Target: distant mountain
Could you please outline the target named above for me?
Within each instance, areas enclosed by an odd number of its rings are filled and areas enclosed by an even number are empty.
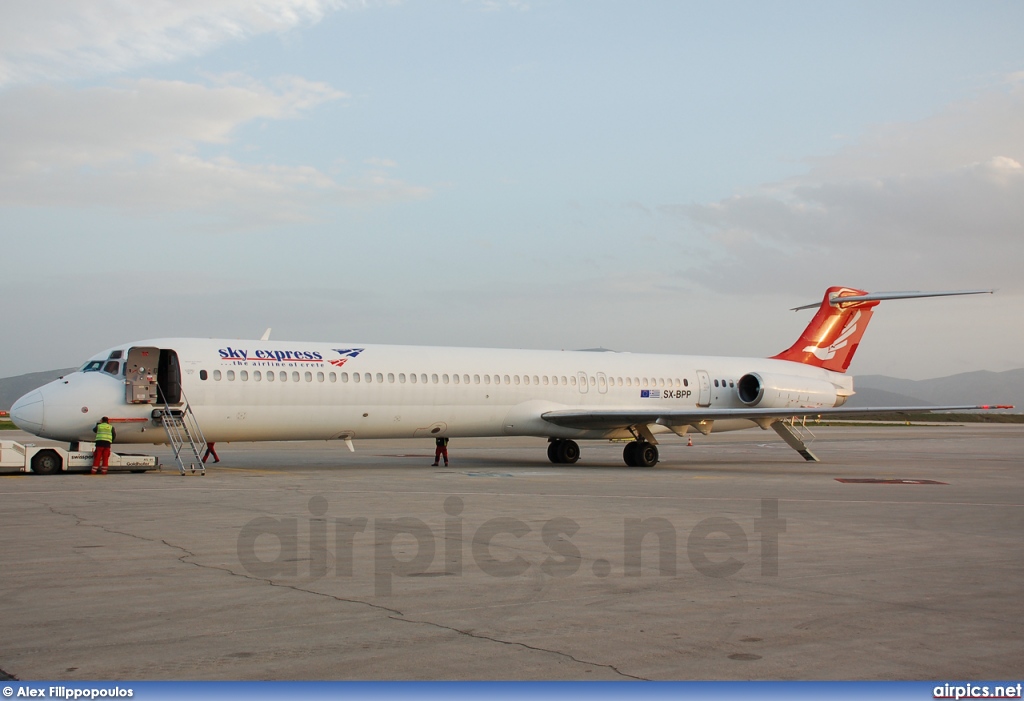
[[[949,405],[956,404],[1012,404],[1020,411],[1024,411],[1024,368],[1002,372],[978,371],[931,379],[915,381],[876,375],[861,375],[853,377],[856,393],[846,405],[851,406]]]
[[[77,369],[78,368],[69,368],[65,369],[32,373],[13,377],[0,379],[0,409],[8,411],[15,401],[28,392]]]
[[[926,401],[919,398],[881,389],[862,386],[859,382],[859,378],[854,378],[854,386],[856,393],[844,406],[859,407],[884,407],[907,406],[935,406],[935,403]]]

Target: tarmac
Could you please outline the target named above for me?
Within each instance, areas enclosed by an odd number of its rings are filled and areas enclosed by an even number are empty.
[[[204,475],[180,475],[166,447],[154,446],[164,470],[145,474],[0,476],[0,623],[0,670],[21,680],[852,680],[1020,679],[1024,638],[1024,425],[911,426],[815,427],[817,463],[806,463],[772,432],[750,431],[661,442],[661,462],[653,468],[626,468],[617,443],[583,443],[580,463],[552,466],[539,439],[452,439],[450,467],[432,467],[433,441],[357,441],[355,454],[340,443],[217,444],[221,460]],[[44,442],[10,430],[4,439]]]

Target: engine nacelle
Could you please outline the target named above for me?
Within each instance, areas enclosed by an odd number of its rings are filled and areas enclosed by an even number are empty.
[[[737,384],[739,398],[746,406],[768,408],[820,408],[837,406],[845,402],[845,397],[838,397],[836,386],[828,381],[788,375],[765,374],[753,372],[742,376]]]

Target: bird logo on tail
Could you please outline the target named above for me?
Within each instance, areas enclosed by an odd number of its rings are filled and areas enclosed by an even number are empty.
[[[849,338],[857,331],[857,323],[861,317],[861,311],[856,311],[852,318],[845,325],[837,338],[828,346],[822,347],[814,345],[810,345],[803,348],[801,352],[810,353],[820,360],[825,361],[833,359],[837,351],[847,346]]]

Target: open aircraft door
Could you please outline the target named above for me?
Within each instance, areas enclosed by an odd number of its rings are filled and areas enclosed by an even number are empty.
[[[182,400],[180,368],[176,352],[171,349],[161,349],[153,347],[132,347],[128,353],[125,373],[127,393],[127,402],[135,404],[145,404],[166,403],[172,405],[179,405]]]

